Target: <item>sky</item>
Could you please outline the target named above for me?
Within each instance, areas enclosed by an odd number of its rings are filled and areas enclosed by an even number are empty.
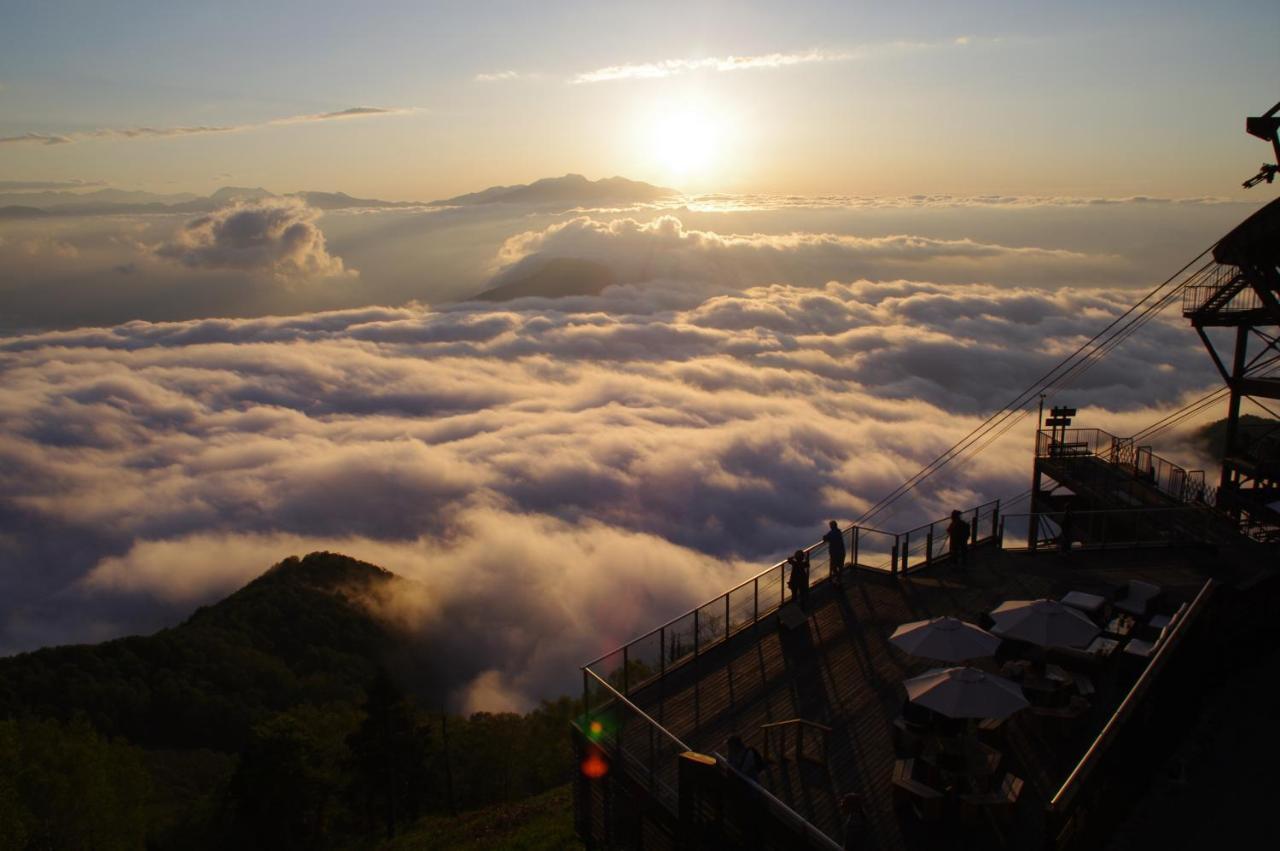
[[[1242,128],[1280,97],[1277,19],[1270,3],[648,3],[106,4],[0,2],[0,654],[147,632],[177,623],[288,556],[328,548],[413,578],[417,591],[372,611],[441,647],[437,684],[455,709],[522,709],[578,686],[577,667],[817,539],[831,518],[848,523],[1276,194],[1275,187],[1239,188],[1271,152]],[[1211,361],[1174,306],[1048,401],[1080,408],[1078,424],[1128,436],[1218,385]],[[981,454],[940,474],[877,522],[898,530],[1027,488],[1035,423],[1030,413]],[[1156,451],[1214,475],[1192,432],[1224,411],[1210,408],[1162,436]],[[522,200],[481,204],[424,202],[555,177]],[[623,177],[673,189],[603,188],[566,176]],[[519,285],[522,297],[495,301],[484,292]],[[297,193],[343,191],[357,201]]]
[[[689,191],[902,195],[929,193],[1231,195],[1257,152],[1239,131],[1244,116],[1270,106],[1280,77],[1274,9],[1269,2],[891,3],[377,3],[8,3],[0,33],[0,137],[65,136],[111,130],[211,127],[250,129],[178,136],[103,136],[62,144],[15,142],[0,146],[0,172],[9,178],[102,180],[127,188],[204,192],[226,182],[284,190],[327,189],[396,200],[425,200],[572,171],[596,177],[620,174]],[[274,123],[357,107],[391,111],[359,119]]]

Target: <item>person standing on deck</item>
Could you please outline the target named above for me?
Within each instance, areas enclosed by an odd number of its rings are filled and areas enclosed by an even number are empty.
[[[829,531],[824,535],[822,540],[827,543],[830,562],[830,579],[838,583],[842,583],[842,576],[845,559],[845,553],[844,538],[835,520],[830,520],[829,525]]]
[[[971,531],[970,524],[963,519],[959,510],[952,510],[951,519],[947,529],[950,545],[950,551],[957,566],[963,568],[967,567],[968,559],[969,536]]]
[[[807,611],[807,603],[809,587],[809,556],[804,550],[798,550],[786,561],[790,566],[790,576],[788,580],[788,585],[792,592],[792,599],[798,603],[802,611]]]

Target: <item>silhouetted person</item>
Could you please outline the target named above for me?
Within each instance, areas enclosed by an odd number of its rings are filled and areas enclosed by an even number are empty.
[[[798,550],[786,561],[790,566],[790,575],[788,581],[788,585],[792,592],[792,599],[798,602],[802,610],[807,610],[807,604],[809,585],[809,555],[803,550]]]
[[[829,531],[824,535],[822,540],[827,543],[830,562],[830,577],[833,581],[841,582],[845,559],[845,549],[843,536],[836,521],[832,519],[829,523]]]
[[[728,758],[730,765],[755,783],[759,783],[759,777],[765,766],[764,759],[754,747],[746,746],[740,736],[734,735],[729,738],[728,743],[729,754]]]
[[[843,830],[843,839],[842,848],[846,851],[860,851],[865,847],[864,843],[867,833],[867,820],[864,809],[862,796],[857,793],[850,793],[843,796],[840,801],[840,807]]]
[[[952,510],[951,519],[947,529],[952,556],[958,566],[962,568],[967,566],[968,560],[969,539],[971,528],[969,523],[964,520],[959,510]]]

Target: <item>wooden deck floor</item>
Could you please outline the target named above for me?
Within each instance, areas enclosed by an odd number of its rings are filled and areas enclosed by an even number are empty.
[[[1056,598],[1068,591],[1108,592],[1134,577],[1159,583],[1173,599],[1189,598],[1206,578],[1196,555],[1167,550],[1031,556],[985,549],[973,552],[972,565],[963,572],[946,563],[898,579],[862,571],[842,589],[824,582],[813,589],[807,623],[791,631],[780,628],[776,615],[758,623],[631,695],[631,699],[678,737],[699,751],[727,753],[727,739],[735,734],[764,752],[762,724],[801,717],[832,727],[828,761],[779,757],[776,746],[763,783],[774,795],[838,842],[841,838],[836,803],[845,792],[863,793],[875,846],[886,851],[933,846],[942,838],[894,808],[890,781],[895,755],[892,725],[906,697],[901,682],[938,664],[903,654],[887,642],[898,624],[946,614],[974,620],[1006,599]],[[1038,834],[1044,805],[1108,717],[1137,673],[1115,661],[1100,672],[1090,715],[1069,741],[1046,739],[1033,724],[1016,717],[1006,728],[1003,767],[1027,781],[1012,836],[1004,837],[1011,848]],[[946,827],[946,847],[990,846],[992,837],[987,831],[967,838]],[[817,757],[816,739],[808,748]]]

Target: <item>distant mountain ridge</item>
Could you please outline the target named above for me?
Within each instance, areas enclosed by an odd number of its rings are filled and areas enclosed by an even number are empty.
[[[432,206],[466,206],[497,203],[512,203],[535,204],[557,203],[646,202],[681,194],[674,190],[616,176],[592,181],[582,175],[570,173],[558,178],[544,178],[529,184],[498,186],[440,201],[432,202]]]
[[[529,184],[491,187],[481,191],[429,202],[404,202],[355,197],[342,192],[308,191],[279,195],[261,187],[223,187],[204,197],[188,193],[164,194],[103,188],[90,192],[54,191],[0,192],[0,219],[40,218],[51,215],[68,216],[162,213],[197,213],[210,212],[228,204],[274,198],[299,198],[312,207],[325,210],[358,209],[387,209],[421,207],[468,207],[493,204],[518,204],[532,206],[644,203],[678,195],[678,191],[616,176],[593,181],[579,174],[568,174],[561,177],[541,179]]]

